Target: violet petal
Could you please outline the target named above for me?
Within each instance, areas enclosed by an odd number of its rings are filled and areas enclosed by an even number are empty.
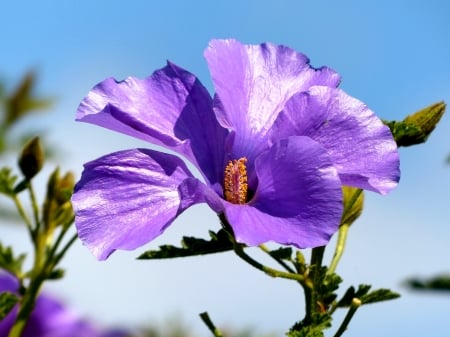
[[[396,144],[389,129],[366,105],[339,89],[318,86],[311,88],[309,92],[300,94],[291,98],[279,116],[272,131],[272,140],[275,141],[291,135],[302,135],[310,137],[324,146],[327,150],[339,174],[342,184],[386,194],[396,186],[400,177],[398,152]]]
[[[212,108],[212,100],[208,92],[194,75],[171,63],[165,67],[156,71],[149,78],[141,79],[130,77],[120,83],[111,78],[107,79],[94,87],[82,101],[75,116],[77,120],[94,124],[132,136],[149,142],[167,147],[185,156],[197,166],[208,181],[212,184],[219,182],[223,175],[223,155],[224,141],[228,132],[218,124]]]
[[[137,149],[113,153],[86,164],[81,179],[77,184],[72,199],[74,210],[76,214],[76,225],[79,237],[83,242],[99,260],[105,260],[115,249],[132,250],[143,245],[161,234],[184,209],[197,202],[203,202],[202,196],[192,188],[183,195],[190,200],[185,202],[181,198],[178,189],[185,181],[194,179],[182,160],[173,155],[145,149]]]
[[[333,233],[337,232],[342,212],[342,194],[340,180],[325,149],[321,145],[307,137],[292,137],[282,140],[266,151],[257,158],[255,165],[259,182],[257,190],[252,200],[246,205],[227,204],[226,215],[234,231],[237,241],[254,246],[270,240],[282,244],[294,245],[300,248],[314,247],[326,244]]]
[[[336,87],[340,80],[339,75],[329,68],[314,69],[309,64],[309,60],[306,56],[287,47],[267,43],[259,45],[244,45],[237,40],[212,40],[204,53],[207,60],[217,95],[215,99],[215,110],[221,124],[228,128],[232,129],[236,132],[232,152],[229,159],[235,159],[246,156],[251,164],[258,153],[267,148],[266,136],[277,115],[283,108],[288,99],[295,93],[307,90],[311,85],[323,85]]]

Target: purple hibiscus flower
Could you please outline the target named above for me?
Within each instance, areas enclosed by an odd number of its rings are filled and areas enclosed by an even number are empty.
[[[324,245],[338,228],[342,211],[341,185],[353,186],[385,194],[395,187],[399,179],[399,159],[396,145],[388,128],[361,102],[337,88],[341,77],[328,67],[314,69],[306,56],[287,47],[270,44],[244,45],[235,40],[212,40],[205,54],[216,92],[213,98],[194,75],[170,62],[146,79],[129,78],[119,83],[110,77],[94,87],[83,100],[78,109],[76,119],[120,132],[167,148],[187,159],[199,169],[204,179],[196,179],[179,156],[146,149],[138,149],[113,153],[85,164],[84,171],[72,198],[79,237],[98,259],[104,260],[116,249],[132,250],[157,237],[187,208],[197,203],[207,203],[217,214],[224,214],[238,242],[256,246],[269,240],[302,248]]]
[[[29,318],[22,335],[24,337],[125,337],[130,335],[124,331],[114,330],[108,330],[102,331],[89,322],[80,318],[77,314],[70,310],[60,302],[44,293],[37,298],[34,309]],[[0,271],[0,293],[7,292],[18,294],[19,283],[15,277],[8,273]],[[0,320],[0,337],[6,337],[8,336],[17,314],[17,307],[15,307],[4,319]]]

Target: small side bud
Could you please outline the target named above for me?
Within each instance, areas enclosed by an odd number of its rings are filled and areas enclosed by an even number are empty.
[[[36,137],[31,140],[24,146],[20,155],[18,163],[21,171],[27,180],[31,180],[41,169],[43,165],[44,161],[44,151],[41,143],[39,137]]]

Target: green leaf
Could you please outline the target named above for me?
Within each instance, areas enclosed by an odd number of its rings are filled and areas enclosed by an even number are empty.
[[[269,254],[273,257],[277,259],[292,261],[292,248],[288,247],[281,247],[277,249],[270,251]]]
[[[193,237],[183,237],[181,243],[181,247],[178,247],[170,245],[163,245],[159,247],[159,250],[151,250],[144,253],[137,258],[140,259],[161,259],[183,257],[202,255],[222,252],[232,250],[233,248],[233,244],[229,239],[228,234],[222,229],[216,233],[210,232],[211,239],[207,240]]]
[[[65,270],[63,269],[54,269],[47,277],[48,280],[57,280],[63,278],[65,274]]]
[[[394,292],[389,289],[379,289],[371,292],[363,296],[359,297],[361,300],[362,304],[367,304],[379,302],[389,300],[395,299],[400,297],[400,294]]]
[[[18,301],[20,299],[15,294],[8,292],[4,292],[0,294],[0,321],[8,315],[8,314],[13,308]]]
[[[12,175],[11,170],[11,169],[7,167],[4,167],[0,169],[0,193],[2,193],[8,196],[13,196],[15,193],[14,188],[14,184],[17,179],[17,176]]]
[[[0,269],[3,269],[19,277],[22,273],[22,269],[23,263],[26,257],[26,254],[21,254],[16,257],[14,256],[13,251],[11,247],[4,247],[0,242]]]
[[[290,337],[323,337],[324,335],[323,331],[331,327],[332,318],[330,314],[326,313],[316,314],[312,315],[310,322],[306,322],[302,321],[294,325],[286,335]]]

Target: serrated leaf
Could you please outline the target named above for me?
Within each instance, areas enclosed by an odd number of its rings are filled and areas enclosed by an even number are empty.
[[[280,248],[270,251],[269,254],[273,257],[277,259],[286,260],[291,261],[292,257],[292,248],[288,247],[280,247]]]
[[[303,321],[296,323],[290,330],[286,335],[290,337],[323,337],[324,335],[323,331],[331,327],[332,318],[330,314],[326,313],[321,314],[317,313],[312,315],[311,320],[307,322]]]
[[[371,287],[371,285],[365,284],[361,284],[358,286],[358,290],[356,292],[354,297],[360,298],[365,295],[370,291]]]
[[[212,240],[208,240],[192,237],[183,237],[181,243],[181,247],[178,247],[170,245],[163,245],[159,247],[159,250],[151,250],[144,253],[137,258],[140,259],[162,259],[203,255],[228,251],[233,249],[233,244],[229,239],[228,234],[222,229],[212,235],[210,234]]]
[[[0,294],[0,321],[8,315],[11,310],[12,310],[19,299],[15,294],[8,292],[4,292]]]
[[[14,184],[17,179],[17,176],[15,176],[11,173],[11,169],[7,167],[4,167],[0,169],[0,193],[4,194],[8,196],[12,196],[15,194],[14,189]]]
[[[363,296],[359,297],[361,300],[362,304],[367,304],[379,302],[389,300],[395,299],[400,297],[400,294],[394,292],[389,289],[379,289],[371,292]]]

